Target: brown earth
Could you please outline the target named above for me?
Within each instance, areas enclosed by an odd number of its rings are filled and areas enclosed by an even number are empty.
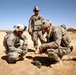
[[[27,33],[29,32],[25,32],[26,36],[27,34],[28,41],[29,47],[28,45],[29,50],[27,54],[26,55],[28,59],[29,60],[18,61],[14,64],[13,62],[13,64],[9,64],[6,60],[6,57],[4,52],[3,51],[5,50],[3,46],[3,39],[6,34],[5,32],[0,32],[0,75],[76,75],[76,60],[64,61],[63,60],[63,64],[59,66],[57,66],[50,68],[49,66],[51,62],[50,63],[46,54],[36,55],[35,56],[34,52],[33,41],[32,43],[31,38],[29,34]],[[70,33],[69,31],[70,38],[71,36],[72,43],[71,43],[74,47],[74,49],[72,53],[69,54],[72,56],[76,56],[76,31],[71,31]],[[40,69],[36,66],[32,64],[33,59],[34,60],[39,60],[42,64],[41,68]]]

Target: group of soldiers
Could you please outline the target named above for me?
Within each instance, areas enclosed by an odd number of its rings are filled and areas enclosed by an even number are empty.
[[[39,14],[40,9],[36,6],[33,9],[34,15],[32,16],[31,17],[29,21],[28,30],[28,31],[31,36],[34,46],[35,50],[35,54],[40,54],[45,53],[49,56],[48,57],[53,59],[56,60],[57,63],[55,65],[63,62],[62,61],[62,60],[67,59],[71,59],[73,58],[67,55],[68,54],[71,52],[72,52],[73,48],[70,43],[71,43],[70,38],[69,38],[67,30],[66,31],[66,27],[63,23],[61,26],[53,26],[52,23],[48,20],[46,20],[40,15]],[[6,35],[4,38],[3,44],[6,50],[5,53],[7,54],[8,62],[15,62],[15,61],[20,59],[24,59],[25,54],[28,52],[28,41],[27,37],[22,33],[26,30],[27,27],[22,25],[23,24],[16,24],[14,27],[14,31]],[[40,45],[38,49],[38,38],[39,38],[41,42],[41,47]],[[45,41],[44,35],[46,32],[46,39]]]

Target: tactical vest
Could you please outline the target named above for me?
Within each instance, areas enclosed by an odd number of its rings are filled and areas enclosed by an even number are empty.
[[[40,16],[36,19],[37,18],[33,17],[33,30],[36,31],[40,31],[41,29],[41,25],[42,25],[41,21],[41,17]]]
[[[62,37],[60,46],[61,45],[63,47],[67,47],[71,41],[70,40],[68,34],[66,30],[61,28],[62,27],[58,27],[61,31],[62,33]],[[54,41],[54,38],[52,37],[54,37],[52,32],[48,32],[50,33],[46,36],[47,40],[47,43]]]

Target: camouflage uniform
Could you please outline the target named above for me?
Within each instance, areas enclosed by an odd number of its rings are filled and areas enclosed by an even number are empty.
[[[41,28],[42,22],[44,19],[41,15],[36,15],[38,16],[33,15],[30,19],[29,22],[28,30],[30,35],[31,33],[32,41],[34,42],[34,46],[36,50],[38,47],[38,37],[40,39],[41,43],[45,42],[44,37],[43,37]]]
[[[4,38],[3,44],[6,50],[5,52],[7,55],[9,60],[16,60],[20,59],[20,57],[25,55],[27,53],[28,47],[28,41],[25,35],[22,34],[20,37],[15,34],[15,31],[11,32],[11,33],[6,35]],[[22,40],[24,41],[21,41]]]
[[[42,44],[42,48],[45,49],[47,49],[48,56],[51,58],[55,59],[56,61],[60,61],[60,57],[61,58],[65,55],[70,53],[72,50],[70,44],[71,41],[70,41],[67,31],[63,28],[58,26],[54,27],[52,25],[52,29],[50,29],[50,30],[46,37],[47,39],[47,43]],[[47,26],[45,25],[42,27]],[[47,23],[43,23],[45,24]]]

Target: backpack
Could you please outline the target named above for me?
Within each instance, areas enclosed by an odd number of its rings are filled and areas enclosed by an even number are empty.
[[[71,41],[70,40],[67,30],[66,30],[63,28],[61,28],[62,32],[62,35],[61,46],[66,47],[70,44]]]

